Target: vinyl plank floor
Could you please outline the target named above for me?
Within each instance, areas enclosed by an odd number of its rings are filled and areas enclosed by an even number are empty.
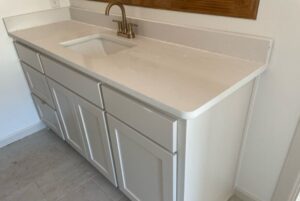
[[[125,201],[125,196],[117,189],[82,157],[68,145],[48,129],[39,132],[7,146],[0,149],[0,200],[7,201],[65,201],[69,200],[92,201],[120,201],[122,198]]]
[[[234,196],[230,199],[228,200],[231,201],[244,201],[239,198],[235,196]]]
[[[228,201],[243,201],[241,199],[235,196],[234,196]]]
[[[103,176],[73,149],[48,129],[45,129],[30,136],[9,145],[0,149],[0,200],[7,201],[130,201],[117,189]],[[242,201],[233,197],[230,201]]]

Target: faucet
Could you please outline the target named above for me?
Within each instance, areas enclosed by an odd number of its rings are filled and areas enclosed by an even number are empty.
[[[120,2],[116,1],[111,1],[107,6],[104,14],[108,16],[110,12],[110,9],[115,5],[120,7],[122,14],[122,21],[117,20],[113,20],[114,23],[115,21],[118,25],[118,28],[117,35],[120,36],[128,38],[135,38],[135,34],[133,30],[133,27],[137,27],[137,25],[132,23],[127,23],[126,13],[124,5]]]

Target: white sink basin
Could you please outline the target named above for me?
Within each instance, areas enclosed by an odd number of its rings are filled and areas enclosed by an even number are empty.
[[[132,47],[135,45],[132,43],[115,38],[111,37],[104,36],[97,34],[79,38],[61,43],[64,47],[84,55],[95,57],[96,56],[101,56],[113,54]]]

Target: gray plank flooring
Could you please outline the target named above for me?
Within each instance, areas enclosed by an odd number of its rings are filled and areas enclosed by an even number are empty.
[[[91,165],[69,146],[50,131],[46,129],[21,140],[0,149],[0,200],[3,201],[129,201],[119,190],[115,189],[109,181],[100,174]]]
[[[235,196],[234,196],[228,201],[243,201],[241,199]]]
[[[69,146],[50,131],[46,129],[0,149],[0,200],[3,201],[129,201],[118,189],[114,188],[112,184],[100,174],[91,165]],[[229,201],[242,201],[237,198],[233,197]]]

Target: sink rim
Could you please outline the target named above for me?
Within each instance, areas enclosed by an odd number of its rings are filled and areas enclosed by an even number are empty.
[[[90,40],[97,39],[103,39],[117,43],[121,45],[126,46],[129,48],[136,46],[136,44],[130,41],[126,41],[116,37],[117,36],[111,36],[103,34],[90,34],[92,35],[88,35],[76,38],[70,40],[64,41],[60,43],[59,44],[64,47],[68,47],[74,45],[86,42]]]

